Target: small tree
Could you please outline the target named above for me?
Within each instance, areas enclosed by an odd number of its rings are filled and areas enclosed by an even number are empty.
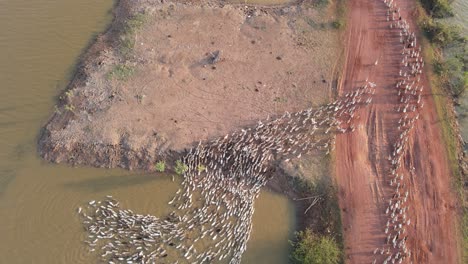
[[[180,161],[181,160],[177,160],[175,165],[174,169],[176,173],[176,174],[181,175],[187,171],[188,170],[188,166]]]
[[[155,167],[156,171],[160,172],[164,172],[165,170],[165,161],[158,161],[155,165]]]
[[[294,264],[338,264],[340,261],[341,252],[336,241],[331,238],[324,236],[320,237],[314,234],[309,228],[296,234],[297,242],[293,243],[294,249],[291,257]]]

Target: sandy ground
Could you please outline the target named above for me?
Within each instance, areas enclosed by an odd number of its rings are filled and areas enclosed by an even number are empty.
[[[395,79],[398,74],[398,66],[401,59],[397,54],[399,50],[398,37],[391,34],[385,16],[385,6],[381,1],[363,0],[352,0],[350,4],[348,30],[346,40],[346,61],[344,81],[340,84],[340,92],[351,90],[362,83],[367,77],[379,87],[370,108],[360,110],[360,120],[355,133],[337,135],[336,148],[336,177],[339,188],[339,196],[343,222],[347,263],[372,263],[374,249],[383,246],[385,242],[384,226],[387,219],[385,215],[386,202],[391,190],[387,184],[390,165],[387,159],[390,153],[390,144],[394,142],[399,133],[396,128],[399,117],[395,110],[398,105],[398,99],[394,89]],[[409,229],[409,248],[413,251],[412,259],[413,263],[456,263],[460,262],[458,235],[456,229],[456,202],[450,186],[450,171],[445,148],[443,144],[437,115],[426,77],[424,77],[425,89],[423,93],[424,107],[410,138],[409,148],[406,152],[404,162],[406,169],[415,168],[410,180],[410,213],[413,220]],[[401,7],[403,16],[410,19],[414,9],[411,1],[397,1],[397,5]],[[378,59],[379,63],[375,67],[374,62]]]
[[[288,111],[292,112],[326,102],[336,87],[340,45],[338,41],[339,32],[331,27],[333,19],[329,10],[318,10],[306,4],[302,4],[265,8],[236,5],[161,3],[157,1],[121,1],[116,11],[117,19],[108,31],[90,48],[69,87],[68,95],[46,126],[40,141],[40,152],[47,160],[105,167],[117,167],[150,169],[153,163],[172,150],[179,151],[197,142],[223,135],[240,127],[251,125],[255,122]],[[123,16],[143,11],[148,18],[143,27],[135,33],[135,46],[130,60],[124,61],[118,54],[115,30]],[[109,78],[109,74],[116,65],[124,65],[134,68],[134,73],[125,80]],[[210,55],[220,51],[219,61],[211,64]],[[66,105],[73,106],[73,112],[65,110]]]

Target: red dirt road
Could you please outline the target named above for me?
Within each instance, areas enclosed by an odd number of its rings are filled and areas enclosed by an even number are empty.
[[[401,134],[397,129],[398,121],[402,114],[395,110],[400,105],[395,86],[402,58],[398,35],[390,29],[386,20],[386,6],[382,1],[370,0],[352,0],[350,4],[346,42],[346,63],[340,93],[348,92],[363,84],[366,79],[377,84],[377,91],[371,105],[358,111],[360,117],[354,133],[338,134],[336,141],[336,158],[335,173],[338,186],[345,238],[346,263],[372,263],[374,259],[381,259],[373,254],[374,249],[385,246],[385,225],[388,218],[385,214],[385,209],[392,190],[388,185],[391,165],[388,158],[392,150],[391,146]],[[449,165],[438,122],[438,117],[425,73],[421,77],[424,88],[422,99],[425,107],[420,110],[420,117],[412,130],[404,153],[403,168],[411,175],[406,188],[409,192],[409,209],[408,213],[411,223],[408,227],[408,239],[407,244],[412,253],[410,260],[414,263],[459,263],[460,259],[456,220],[455,199],[452,193]],[[412,1],[397,1],[403,18],[410,18],[414,9]],[[413,22],[409,21],[412,30],[416,29]]]

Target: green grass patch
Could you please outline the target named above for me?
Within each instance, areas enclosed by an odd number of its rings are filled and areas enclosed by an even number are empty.
[[[139,13],[137,14],[132,16],[126,21],[124,29],[125,30],[125,34],[130,34],[134,33],[138,30],[142,28],[145,23],[146,23],[148,19],[148,15],[144,13]]]
[[[177,160],[175,165],[174,170],[177,173],[175,174],[181,175],[183,174],[188,170],[188,166],[185,164],[181,162],[183,161]]]
[[[112,69],[107,75],[108,79],[113,79],[122,80],[120,81],[126,80],[134,74],[135,70],[135,68],[131,66],[122,64],[117,64],[119,65],[115,65]]]
[[[120,35],[119,46],[119,53],[125,58],[129,58],[134,50],[135,44],[135,35],[138,30],[141,29],[148,20],[148,15],[144,13],[139,13],[132,16],[125,21],[122,27],[122,31]]]
[[[166,165],[165,161],[159,161],[157,162],[156,162],[155,166],[155,170],[159,172],[164,172],[165,170]]]

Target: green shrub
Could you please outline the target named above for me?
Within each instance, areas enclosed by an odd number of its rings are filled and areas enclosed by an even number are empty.
[[[181,160],[177,160],[175,165],[174,169],[176,173],[176,174],[181,175],[187,171],[188,170],[188,166],[180,161]]]
[[[164,172],[165,170],[165,161],[158,161],[155,165],[155,167],[156,171],[160,172]]]
[[[452,8],[447,0],[421,0],[421,2],[423,6],[427,13],[435,18],[439,18],[450,17],[454,15]]]
[[[427,37],[431,42],[440,46],[441,47],[445,47],[450,44],[452,44],[460,39],[460,31],[459,27],[427,18],[422,21],[421,26],[424,32]]]
[[[337,243],[331,238],[324,236],[319,236],[314,234],[311,230],[307,229],[304,231],[298,232],[296,235],[297,242],[293,243],[292,244],[294,248],[292,253],[291,258],[294,264],[339,264],[341,257],[340,259],[341,252],[339,248]]]

